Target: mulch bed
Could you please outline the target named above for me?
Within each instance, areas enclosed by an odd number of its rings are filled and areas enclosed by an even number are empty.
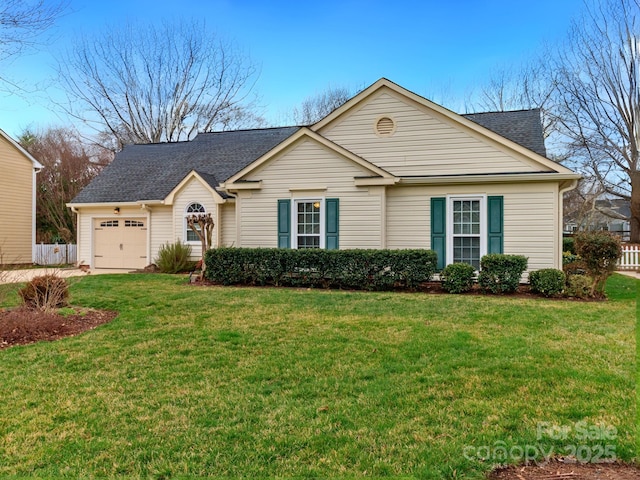
[[[6,310],[0,310],[0,350],[14,345],[22,345],[42,341],[50,341],[75,335],[93,329],[114,319],[118,314],[117,312],[75,308],[73,313],[63,315],[53,312],[47,313],[22,306]]]
[[[619,480],[640,480],[640,466],[615,462],[611,463],[579,463],[561,459],[551,459],[546,463],[503,467],[496,469],[487,476],[492,480]]]
[[[535,298],[540,299],[564,301],[585,302],[601,302],[607,300],[606,296],[581,298],[571,297],[566,297],[560,295],[549,297],[533,292],[529,284],[521,284],[515,293],[502,294],[494,294],[485,292],[478,284],[474,284],[470,291],[455,295],[470,296],[482,296],[498,298],[502,297],[507,298],[525,298],[530,299]],[[449,294],[442,287],[442,283],[437,281],[422,282],[416,290],[397,289],[392,291],[405,292],[414,292],[430,294]],[[211,287],[224,287],[219,283],[213,282],[207,279],[199,279],[194,277],[190,283],[194,286]],[[270,285],[265,286],[255,285],[230,285],[239,288],[285,288],[309,290],[309,287],[278,287]],[[320,287],[316,289],[322,290]]]

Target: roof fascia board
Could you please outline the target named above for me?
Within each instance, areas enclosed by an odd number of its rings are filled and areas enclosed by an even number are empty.
[[[563,173],[548,172],[550,173],[518,173],[506,174],[476,175],[464,175],[416,177],[400,177],[398,184],[403,185],[426,185],[449,184],[492,183],[544,182],[555,181],[577,180],[582,178],[580,174],[572,173],[567,174]]]
[[[393,185],[399,182],[399,178],[392,178],[370,177],[355,177],[354,180],[354,186],[378,186]]]
[[[366,99],[382,89],[386,88],[401,96],[409,99],[421,106],[433,111],[441,116],[499,144],[525,157],[529,160],[542,165],[556,172],[569,174],[573,172],[569,169],[530,150],[456,113],[406,89],[385,78],[382,78],[358,94],[343,105],[309,128],[316,132],[322,129],[335,121],[341,116],[358,105]]]
[[[151,204],[156,201],[147,200],[149,201],[123,202],[107,202],[85,203],[70,203],[64,204],[70,208],[93,208],[97,207],[112,208],[115,206],[125,207],[128,206],[140,206],[143,204]]]
[[[33,168],[39,170],[45,167],[39,162],[20,145],[1,129],[0,130],[0,135],[5,139],[15,148],[29,160],[33,163]]]
[[[288,149],[303,138],[307,138],[333,151],[337,154],[359,165],[370,172],[374,175],[386,178],[395,178],[393,175],[381,168],[354,154],[348,150],[316,133],[306,127],[302,127],[295,133],[237,173],[221,184],[221,188],[228,190],[234,188],[238,185],[237,181],[281,153]]]

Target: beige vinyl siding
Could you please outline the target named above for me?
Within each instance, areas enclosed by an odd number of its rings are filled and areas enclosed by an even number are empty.
[[[214,242],[217,237],[217,223],[218,225],[216,202],[210,190],[205,187],[197,178],[193,178],[175,195],[173,206],[173,221],[174,229],[172,238],[172,242],[179,240],[186,242],[185,229],[185,212],[188,205],[194,202],[199,203],[205,207],[207,213],[211,214],[215,224],[212,237]],[[200,241],[188,242],[192,248],[192,259],[200,259],[202,247]]]
[[[33,179],[34,167],[32,161],[26,157],[5,139],[0,136],[0,239],[0,264],[32,263],[33,227]]]
[[[151,258],[149,263],[155,263],[160,247],[168,242],[171,243],[175,242],[173,223],[173,211],[171,206],[152,206],[151,209],[149,225],[150,237],[150,248]]]
[[[371,174],[360,166],[311,140],[303,139],[292,147],[247,176],[247,180],[262,180],[262,189],[249,192],[240,192],[237,202],[238,216],[241,220],[238,230],[239,234],[239,247],[277,247],[277,199],[303,199],[339,198],[339,244],[341,249],[354,248],[380,248],[382,244],[383,190],[379,188],[354,187],[354,177]]]
[[[430,217],[430,197],[440,197],[466,195],[502,195],[504,199],[504,253],[523,255],[529,258],[528,271],[544,268],[559,268],[559,243],[560,233],[558,229],[557,208],[558,191],[556,183],[529,183],[531,184],[509,185],[444,186],[432,187],[423,186],[390,188],[387,192],[387,247],[392,249],[411,248],[431,248]]]
[[[221,205],[221,213],[220,226],[222,235],[221,240],[221,246],[228,246],[226,247],[236,246],[236,207],[234,202],[228,202]]]
[[[80,207],[79,210],[77,230],[77,261],[78,265],[88,265],[93,267],[93,251],[94,233],[93,231],[94,219],[116,220],[125,218],[130,219],[140,219],[145,221],[148,230],[150,230],[151,222],[147,221],[150,213],[138,206],[121,206],[119,215],[114,215],[114,205],[108,205],[103,207]],[[147,259],[147,263],[152,262]]]
[[[380,167],[397,176],[471,174],[534,172],[546,168],[527,159],[503,146],[451,121],[424,106],[400,97],[386,88],[372,96],[363,106],[319,130],[322,135]],[[389,137],[376,135],[374,128],[379,119],[388,116],[394,120],[396,128],[395,133]]]

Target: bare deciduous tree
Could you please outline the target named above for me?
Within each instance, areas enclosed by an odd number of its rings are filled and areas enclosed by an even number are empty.
[[[19,138],[21,145],[43,165],[42,171],[37,175],[36,214],[37,235],[40,241],[48,241],[57,236],[66,242],[74,241],[76,233],[75,216],[65,204],[71,201],[111,159],[109,152],[83,143],[79,135],[73,130],[66,128],[51,128],[42,132],[25,131]]]
[[[558,116],[561,120],[563,134],[570,140],[569,144],[573,158],[579,159],[584,169],[592,174],[607,194],[631,201],[631,242],[640,242],[640,7],[640,0],[600,0],[588,9],[583,19],[573,25],[568,46],[560,54],[554,66],[558,96]]]
[[[317,122],[333,111],[348,101],[355,94],[345,87],[329,87],[326,91],[314,96],[307,97],[299,107],[294,108],[293,113],[294,122],[298,125],[310,125]]]
[[[130,24],[94,35],[81,37],[74,48],[63,55],[58,64],[59,79],[69,95],[69,103],[65,107],[67,113],[94,126],[98,131],[107,132],[117,139],[119,146],[129,143],[150,143],[191,139],[198,133],[233,128],[243,125],[253,126],[261,121],[249,99],[257,69],[232,43],[219,39],[207,29],[204,23],[180,21],[176,23],[163,23],[159,26],[146,26]]]
[[[69,5],[67,0],[54,1],[48,0],[3,0],[0,4],[0,61],[21,53],[26,48],[33,46],[40,35],[52,26]]]
[[[478,98],[473,104],[474,109],[478,111],[503,111],[538,108],[542,111],[543,135],[548,138],[557,131],[557,119],[555,109],[555,100],[554,96],[555,86],[552,79],[552,73],[544,61],[532,60],[518,68],[500,68],[495,70],[485,85],[481,87]]]

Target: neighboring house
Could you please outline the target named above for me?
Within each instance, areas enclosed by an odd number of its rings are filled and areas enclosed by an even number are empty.
[[[477,267],[482,255],[492,252],[526,255],[529,259],[529,270],[561,266],[561,247],[563,192],[574,188],[580,175],[546,158],[539,110],[463,115],[458,115],[383,78],[314,125],[200,134],[190,142],[128,146],[69,204],[78,214],[79,261],[95,268],[138,268],[153,262],[162,243],[182,240],[193,245],[194,255],[199,253],[199,242],[184,220],[191,212],[210,212],[215,220],[214,246],[301,248],[426,248],[438,252],[440,267],[453,262],[469,262]]]
[[[33,262],[33,247],[35,243],[35,230],[36,174],[42,169],[42,165],[2,130],[0,132],[0,265],[20,264]]]
[[[564,231],[565,234],[572,234],[578,231],[583,230],[609,231],[615,233],[621,237],[623,241],[628,241],[630,237],[630,222],[631,212],[630,201],[617,198],[613,199],[605,198],[601,198],[594,201],[589,201],[582,205],[580,211],[572,212],[565,216]]]

